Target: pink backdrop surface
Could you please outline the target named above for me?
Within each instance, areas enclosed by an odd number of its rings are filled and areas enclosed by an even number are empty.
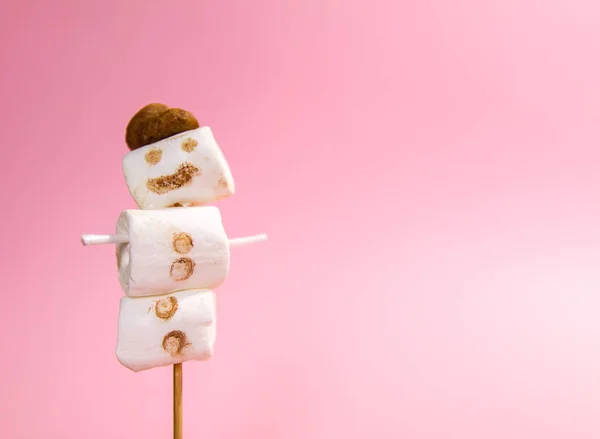
[[[156,101],[193,111],[202,124],[211,125],[236,177],[237,195],[219,203],[229,235],[268,232],[270,242],[234,251],[230,276],[218,293],[219,320],[216,356],[209,362],[184,365],[184,438],[283,438],[598,439],[600,435],[600,148],[600,7],[597,1],[557,0],[449,1],[351,0],[169,1],[36,1],[2,1],[0,83],[2,250],[0,424],[3,437],[31,439],[169,438],[171,434],[171,369],[166,367],[136,374],[119,365],[114,354],[120,290],[112,246],[82,248],[79,234],[111,232],[121,210],[134,207],[120,169],[127,119],[143,105]]]

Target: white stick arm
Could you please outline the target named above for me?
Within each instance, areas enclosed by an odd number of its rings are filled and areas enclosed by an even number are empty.
[[[229,243],[231,247],[238,247],[247,245],[259,242],[266,241],[267,239],[267,234],[260,234],[259,235],[255,235],[244,237],[229,239]]]
[[[85,234],[81,236],[81,241],[84,246],[107,244],[117,244],[129,242],[129,237],[126,235],[101,235]],[[257,235],[229,239],[230,247],[239,247],[267,240],[267,234],[261,234]]]
[[[125,243],[129,241],[129,237],[126,235],[101,235],[85,234],[81,236],[81,241],[84,246],[104,244],[114,244]]]

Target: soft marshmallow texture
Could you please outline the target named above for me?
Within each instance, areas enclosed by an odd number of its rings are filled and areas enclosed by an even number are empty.
[[[185,206],[206,204],[233,195],[234,191],[234,181],[228,165],[209,127],[205,126],[197,129],[184,132],[129,152],[123,157],[122,166],[129,192],[141,209],[155,209],[180,205]]]
[[[123,297],[120,302],[118,325],[118,338],[116,352],[118,361],[124,366],[136,372],[158,367],[162,367],[191,360],[206,361],[212,357],[216,333],[215,296],[212,291],[202,290],[188,290],[154,297],[138,298]]]
[[[229,271],[230,257],[229,242],[222,223],[219,209],[213,205],[196,207],[147,210],[127,210],[121,213],[116,226],[116,235],[128,235],[129,242],[118,244],[116,248],[117,261],[120,283],[126,295],[132,297],[161,295],[167,292],[189,289],[215,289],[223,283]]]

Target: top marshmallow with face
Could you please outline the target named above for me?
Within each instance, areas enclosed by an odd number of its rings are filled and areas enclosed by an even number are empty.
[[[183,132],[133,150],[125,155],[122,162],[122,167],[130,194],[141,209],[157,209],[171,207],[201,205],[234,195],[234,181],[228,165],[209,127],[204,126],[199,128]]]

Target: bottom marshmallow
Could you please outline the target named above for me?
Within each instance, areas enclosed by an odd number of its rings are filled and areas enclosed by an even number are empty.
[[[215,325],[215,294],[210,290],[186,290],[157,296],[131,298],[126,296],[121,299],[118,323],[118,337],[116,353],[119,362],[124,366],[136,372],[158,367],[162,367],[191,360],[207,360],[211,358],[216,334]]]

